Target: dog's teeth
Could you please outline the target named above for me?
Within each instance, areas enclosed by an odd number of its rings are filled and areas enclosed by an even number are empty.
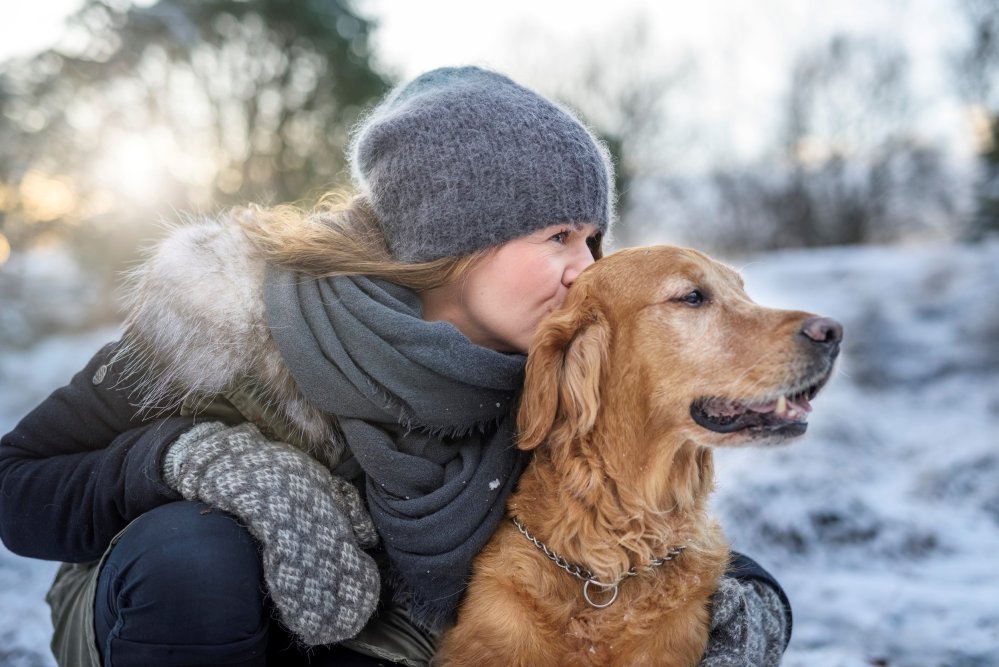
[[[778,398],[775,410],[776,414],[781,414],[785,412],[787,405],[787,400],[785,396],[782,395]]]

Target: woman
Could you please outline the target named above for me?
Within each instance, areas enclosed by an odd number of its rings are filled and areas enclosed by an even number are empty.
[[[136,274],[124,339],[101,350],[84,370],[19,423],[0,445],[0,536],[15,554],[65,561],[49,596],[55,628],[54,650],[61,665],[157,665],[374,664],[375,658],[419,666],[431,658],[435,633],[452,621],[473,558],[497,525],[524,461],[513,446],[512,414],[532,333],[543,316],[561,304],[577,275],[598,257],[613,216],[612,169],[605,149],[573,115],[501,75],[473,67],[430,71],[393,92],[357,126],[351,145],[352,176],[361,195],[343,205],[324,202],[307,216],[287,208],[240,210],[217,221],[177,229]],[[712,640],[703,664],[777,664],[790,634],[790,611],[778,584],[750,560],[738,557],[714,599]]]

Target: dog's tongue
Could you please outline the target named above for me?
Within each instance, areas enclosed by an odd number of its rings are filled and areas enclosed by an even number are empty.
[[[812,411],[812,407],[808,399],[803,396],[796,399],[787,399],[788,406],[800,413],[808,414]]]
[[[743,403],[729,399],[713,399],[706,406],[707,412],[716,417],[740,418],[754,413],[761,414],[772,414],[779,419],[789,419],[794,420],[806,417],[812,410],[810,403],[803,395],[795,398],[782,397],[770,402],[753,404]]]

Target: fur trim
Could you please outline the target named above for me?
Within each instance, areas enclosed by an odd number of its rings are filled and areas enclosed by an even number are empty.
[[[147,412],[174,410],[190,397],[196,400],[240,388],[249,382],[262,391],[269,406],[279,411],[301,435],[306,448],[338,456],[342,448],[332,419],[309,404],[296,386],[270,334],[266,318],[263,295],[266,264],[262,256],[235,221],[225,217],[201,219],[172,229],[167,238],[154,248],[150,258],[127,276],[125,336],[114,361],[124,361],[124,376],[132,383],[133,399]]]

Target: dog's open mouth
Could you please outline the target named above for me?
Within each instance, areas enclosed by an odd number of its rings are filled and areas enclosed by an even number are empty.
[[[744,431],[751,435],[772,435],[795,436],[804,433],[807,428],[808,415],[812,410],[810,402],[818,392],[824,382],[819,382],[802,390],[782,395],[773,400],[743,401],[721,397],[702,398],[694,402],[691,407],[691,415],[695,422],[705,428],[718,433],[732,433]]]

